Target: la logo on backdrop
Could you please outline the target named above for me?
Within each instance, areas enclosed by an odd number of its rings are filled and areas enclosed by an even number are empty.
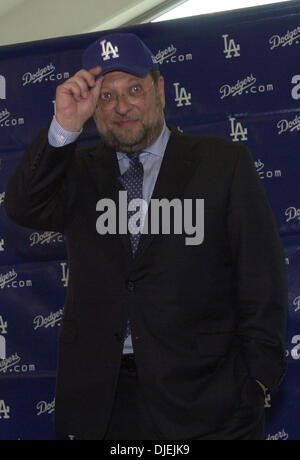
[[[224,40],[224,52],[226,59],[230,59],[234,57],[238,57],[241,55],[240,52],[241,49],[240,44],[236,44],[235,40],[232,38],[227,38],[230,36],[227,34],[222,35],[222,36]]]
[[[230,136],[232,137],[232,141],[234,142],[247,141],[248,139],[247,134],[248,136],[248,129],[243,127],[242,123],[241,122],[237,122],[235,117],[230,117],[229,119],[231,127],[231,131]]]

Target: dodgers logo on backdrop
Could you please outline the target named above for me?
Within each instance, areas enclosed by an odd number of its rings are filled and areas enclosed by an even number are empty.
[[[295,309],[294,311],[296,312],[300,311],[300,296],[298,296],[294,299],[293,303],[293,307],[294,305]]]
[[[17,352],[13,354],[0,361],[0,374],[26,374],[31,373],[36,371],[36,367],[34,363],[30,363],[32,364],[22,362],[22,359]]]
[[[288,45],[290,46],[294,44],[299,44],[300,32],[300,28],[298,25],[298,27],[291,31],[288,30],[283,36],[278,35],[274,35],[269,39],[270,49],[270,50],[274,50],[275,48],[282,47],[282,48]]]
[[[32,280],[21,280],[16,278],[18,278],[18,274],[13,267],[12,269],[5,273],[0,273],[0,287],[1,289],[8,288],[19,288],[32,287]]]
[[[161,48],[153,58],[153,62],[161,65],[164,63],[181,63],[187,61],[192,61],[193,57],[192,53],[180,54],[179,54],[177,49],[172,43],[171,45],[161,50]]]
[[[44,232],[34,232],[29,235],[30,245],[31,247],[37,245],[44,245],[52,243],[54,244],[57,243],[62,243],[64,242],[64,238],[62,234],[58,232],[51,232],[48,231]]]
[[[0,98],[1,100],[5,100],[6,98],[6,80],[4,76],[2,75],[0,75]]]
[[[112,43],[109,41],[104,40],[100,42],[102,48],[102,52],[101,56],[102,56],[104,61],[109,60],[112,58],[115,59],[120,57],[118,53],[118,51],[119,51],[117,46],[113,47]]]
[[[289,132],[300,131],[300,116],[296,115],[293,120],[289,120],[285,119],[280,120],[277,124],[278,131],[278,135],[280,135],[283,133]]]
[[[177,48],[172,44],[163,50],[159,50],[154,59],[154,63],[163,64],[164,61],[169,62],[169,61],[174,54],[176,54],[177,50]]]
[[[297,219],[300,220],[300,209],[292,206],[288,208],[287,208],[285,212],[285,214],[287,217],[286,222]]]
[[[48,415],[54,414],[53,413],[55,409],[55,399],[50,403],[45,402],[47,401],[42,401],[38,402],[36,406],[37,412],[37,416],[40,416],[45,414]]]
[[[63,309],[60,309],[54,313],[52,312],[47,316],[46,317],[41,314],[37,316],[33,319],[34,329],[35,330],[42,328],[46,328],[45,329],[49,327],[53,328],[57,325],[58,326],[60,326],[63,315]]]
[[[13,126],[24,125],[25,122],[23,117],[17,118],[15,118],[11,117],[11,113],[9,112],[7,108],[6,108],[0,112],[0,127],[9,127]]]
[[[39,67],[32,72],[29,71],[23,74],[22,79],[23,83],[23,87],[28,85],[33,84],[51,81],[58,81],[65,80],[70,78],[69,72],[61,72],[55,73],[56,68],[51,61],[50,63],[42,67]]]
[[[237,80],[233,85],[228,83],[223,85],[219,88],[219,92],[221,95],[221,100],[230,96],[232,97],[241,96],[248,94],[253,95],[253,94],[269,92],[274,91],[274,85],[271,83],[257,85],[257,79],[252,73],[246,77],[242,79]]]
[[[16,353],[12,355],[11,355],[8,357],[7,357],[0,362],[0,374],[5,374],[8,372],[13,372],[13,370],[14,366],[18,366],[21,361],[21,357]]]
[[[233,142],[246,141],[248,140],[247,133],[248,135],[248,130],[247,128],[243,128],[243,126],[241,122],[236,122],[236,120],[234,117],[230,117],[232,118],[229,118],[231,125],[231,131],[230,135],[232,138]]]
[[[0,112],[0,126],[3,126],[4,123],[10,116],[11,115],[7,108],[6,108]]]
[[[22,76],[23,86],[26,86],[30,84],[36,85],[34,84],[39,83],[50,81],[56,81],[67,80],[70,76],[69,72],[63,72],[65,73],[59,72],[55,73],[56,68],[51,62],[43,67],[39,67],[32,72],[27,72]]]
[[[274,178],[281,178],[282,176],[282,171],[280,170],[271,170],[265,171],[264,166],[265,168],[265,164],[259,159],[258,160],[254,162],[258,173],[261,179],[265,179],[265,178],[269,179]]]
[[[26,72],[22,77],[23,82],[23,86],[25,86],[31,83],[35,84],[36,83],[41,83],[43,80],[48,81],[48,79],[51,79],[52,75],[53,74],[55,70],[55,66],[51,63],[50,64],[42,68],[38,68],[38,70],[33,73],[31,72]]]
[[[257,81],[255,76],[254,78],[253,74],[252,74],[241,80],[239,80],[234,84],[233,85],[229,84],[225,84],[220,87],[221,100],[222,99],[226,98],[224,97],[240,95],[238,96],[240,96],[245,93],[248,93],[251,87],[253,87]]]
[[[282,430],[273,435],[270,434],[268,435],[266,440],[269,441],[285,441],[289,439],[289,436],[286,432],[284,428]]]
[[[229,35],[227,34],[223,34],[225,35],[222,35],[224,42],[224,49],[223,53],[225,54],[226,59],[230,59],[234,57],[239,57],[240,55],[240,45],[235,43],[234,39],[231,38],[228,40]]]

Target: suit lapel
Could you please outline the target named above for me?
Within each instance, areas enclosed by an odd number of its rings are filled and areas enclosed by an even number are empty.
[[[197,167],[201,157],[198,150],[196,153],[193,149],[196,142],[195,138],[187,137],[176,130],[172,129],[170,139],[166,149],[159,173],[157,179],[151,199],[157,199],[159,200],[164,198],[170,201],[175,198],[181,198],[185,189]],[[155,237],[157,235],[151,235],[150,231],[151,227],[149,225],[148,233],[141,235],[138,248],[135,257],[134,261],[138,261]]]
[[[105,146],[103,146],[88,153],[89,158],[88,165],[90,173],[92,177],[100,198],[107,198],[112,200],[116,206],[116,215],[119,216],[119,191],[125,191],[118,179],[120,175],[120,171],[117,156],[115,151]],[[128,232],[127,234],[121,234],[120,237],[128,258],[132,258],[130,237]],[[117,220],[117,226],[118,224],[118,218]]]

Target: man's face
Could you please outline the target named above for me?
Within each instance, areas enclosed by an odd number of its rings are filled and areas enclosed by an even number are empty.
[[[128,153],[142,150],[152,144],[159,135],[162,129],[164,121],[164,117],[163,110],[165,105],[164,84],[163,78],[159,77],[157,88],[150,74],[143,78],[121,71],[113,71],[105,75],[102,84],[99,101],[94,116],[95,121],[104,143],[118,151]]]

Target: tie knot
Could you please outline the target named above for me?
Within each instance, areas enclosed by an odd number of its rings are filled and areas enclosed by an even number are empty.
[[[132,153],[127,153],[127,155],[130,160],[134,160],[139,159],[139,154],[140,156],[141,152],[130,152]]]

